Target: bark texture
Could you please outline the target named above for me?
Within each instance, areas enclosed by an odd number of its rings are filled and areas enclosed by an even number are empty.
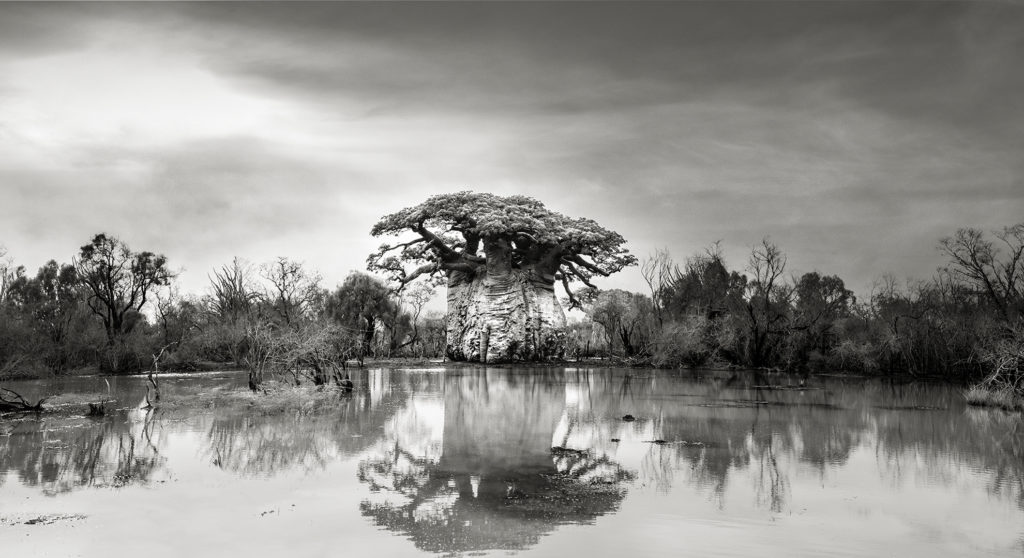
[[[547,285],[535,281],[531,272],[517,269],[500,274],[482,273],[468,280],[462,273],[459,277],[449,277],[448,295],[447,354],[451,360],[493,363],[520,360],[542,360],[563,357],[565,316],[555,294],[553,284]]]

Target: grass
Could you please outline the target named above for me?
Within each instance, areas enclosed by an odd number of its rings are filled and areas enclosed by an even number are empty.
[[[1018,392],[1009,387],[992,387],[976,385],[969,388],[964,394],[969,405],[1000,408],[1005,410],[1014,411],[1024,411],[1024,396]]]
[[[270,381],[264,383],[261,391],[255,392],[245,388],[224,389],[198,393],[182,397],[164,396],[156,406],[167,409],[179,409],[198,408],[202,409],[231,408],[267,415],[295,412],[305,414],[309,414],[337,407],[338,401],[347,393],[334,386],[324,386],[316,387],[309,385],[295,387],[279,382]]]
[[[264,415],[270,415],[286,413],[312,414],[337,408],[339,402],[347,393],[336,386],[315,387],[311,385],[295,387],[285,383],[268,381],[258,393],[243,387],[188,393],[165,393],[159,402],[153,402],[155,408],[173,411],[206,410],[212,409],[229,410]],[[62,416],[86,416],[99,417],[112,413],[114,401],[105,393],[73,393],[69,392],[45,399],[42,406],[42,412]]]

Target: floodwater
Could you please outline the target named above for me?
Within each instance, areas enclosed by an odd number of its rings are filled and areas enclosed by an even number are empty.
[[[6,384],[30,397],[66,392],[110,394],[119,409],[99,418],[48,415],[0,419],[0,547],[10,556],[417,556],[421,555],[614,556],[1024,556],[1024,430],[1021,415],[966,407],[956,387],[856,379],[811,378],[802,390],[795,379],[773,374],[598,369],[464,369],[366,370],[354,373],[356,389],[323,413],[287,412],[266,416],[246,408],[136,409],[146,390],[143,377],[76,378]],[[165,399],[244,385],[244,375],[229,372],[164,378]]]

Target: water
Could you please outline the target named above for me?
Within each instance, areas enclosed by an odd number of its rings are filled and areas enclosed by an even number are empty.
[[[106,417],[53,416],[0,419],[0,544],[10,556],[415,556],[419,555],[626,556],[1021,556],[1024,552],[1024,432],[1020,416],[966,407],[957,389],[943,386],[813,377],[804,389],[785,376],[602,369],[363,370],[355,374],[356,390],[324,412],[262,415],[244,407],[136,410],[145,392],[144,378],[82,378],[6,384],[30,397],[69,392],[100,393],[118,400]],[[221,373],[164,378],[165,400],[245,385],[241,373]]]

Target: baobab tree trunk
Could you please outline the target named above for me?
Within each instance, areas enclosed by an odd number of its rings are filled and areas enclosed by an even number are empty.
[[[450,271],[448,277],[448,294],[447,355],[451,360],[491,363],[524,360],[543,360],[563,357],[565,317],[554,291],[554,275],[539,271],[537,267],[522,269],[511,266],[511,252],[507,242],[491,241],[486,244],[487,264],[472,274],[460,271]]]

